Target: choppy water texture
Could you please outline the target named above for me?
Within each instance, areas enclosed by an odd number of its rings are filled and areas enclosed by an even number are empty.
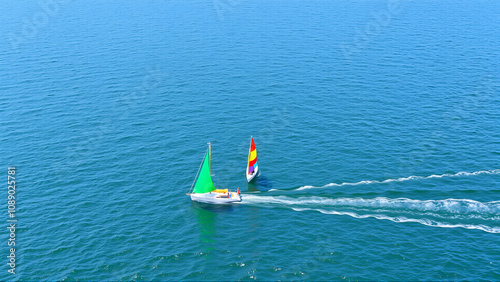
[[[7,230],[0,233],[1,258],[0,280],[16,279],[27,280],[350,280],[378,279],[391,280],[500,280],[500,35],[500,1],[474,1],[259,1],[53,1],[0,3],[1,32],[0,57],[0,162],[6,177],[8,165],[17,167],[17,276],[7,275]],[[241,188],[244,202],[220,207],[194,204],[186,197],[209,141],[213,143],[212,172],[217,187]],[[244,175],[250,136],[255,136],[262,175],[254,185],[247,185]],[[6,182],[3,194],[7,201]]]

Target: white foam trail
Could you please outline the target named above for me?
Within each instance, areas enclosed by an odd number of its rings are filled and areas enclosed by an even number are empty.
[[[431,219],[417,219],[402,217],[393,217],[385,215],[370,214],[362,215],[357,214],[353,212],[347,212],[329,211],[320,209],[300,208],[292,208],[293,210],[298,211],[302,211],[313,210],[318,211],[324,214],[347,215],[356,218],[374,218],[382,220],[388,220],[399,223],[400,222],[412,222],[422,224],[428,226],[434,227],[449,228],[458,228],[475,229],[484,231],[490,233],[500,233],[500,227],[492,227],[485,225],[463,224],[452,224],[439,222]]]
[[[263,196],[245,195],[245,203],[250,204],[271,204],[289,207],[296,211],[314,210],[325,214],[346,215],[357,218],[372,218],[388,220],[395,222],[414,222],[433,227],[477,229],[491,233],[500,233],[500,227],[493,227],[482,224],[474,224],[480,221],[488,221],[492,223],[498,223],[500,220],[500,201],[485,202],[485,203],[469,199],[420,200],[416,200],[405,198],[400,198],[392,199],[383,197],[379,197],[371,199],[355,198],[336,198],[336,199],[321,197],[305,197],[293,198],[285,196]],[[454,221],[455,223],[442,222],[435,219],[438,218],[447,221]],[[337,210],[329,210],[333,208]]]
[[[399,182],[412,180],[427,179],[449,177],[470,176],[474,176],[484,174],[500,174],[500,169],[495,169],[493,170],[484,170],[473,172],[460,172],[453,174],[447,174],[424,176],[412,176],[401,178],[393,179],[389,179],[381,181],[375,180],[367,180],[351,183],[345,182],[340,184],[334,183],[330,183],[326,185],[318,187],[319,186],[312,186],[308,185],[299,187],[299,188],[295,190],[315,189],[336,186],[349,186],[375,184],[395,182]]]
[[[500,201],[485,202],[485,203],[469,199],[452,199],[454,198],[439,200],[416,200],[405,198],[397,198],[393,199],[384,197],[378,197],[370,199],[358,198],[331,198],[315,196],[294,198],[285,196],[259,196],[247,194],[244,199],[251,203],[273,203],[291,205],[310,205],[312,204],[324,206],[341,206],[360,207],[381,208],[404,209],[423,211],[440,211],[457,214],[478,213],[485,214],[500,215]]]

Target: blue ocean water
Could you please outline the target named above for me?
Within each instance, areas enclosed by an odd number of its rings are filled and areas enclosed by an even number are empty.
[[[0,162],[7,179],[7,167],[16,166],[16,275],[8,274],[8,229],[0,232],[2,266],[0,280],[491,280],[500,280],[500,35],[500,2],[493,0],[471,1],[342,0],[338,1],[296,0],[93,1],[43,0],[0,4],[2,42],[0,46]],[[209,141],[212,145],[212,173],[216,186],[242,190],[242,203],[228,206],[195,205],[185,194],[189,191]],[[244,176],[250,136],[255,138],[261,175],[256,184],[248,185]],[[7,227],[7,186],[4,182],[4,223]]]

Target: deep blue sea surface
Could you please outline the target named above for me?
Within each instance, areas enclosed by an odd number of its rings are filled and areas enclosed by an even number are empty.
[[[8,274],[7,183],[2,181],[0,249],[0,280],[481,280],[500,280],[500,0],[429,0],[290,0],[96,1],[42,0],[0,2],[0,163],[4,181],[9,166],[16,167],[16,275]],[[226,206],[195,205],[187,196],[208,145],[212,143],[212,176],[217,187],[242,190],[242,203]],[[247,185],[244,174],[251,135],[255,138],[261,175],[256,184]]]

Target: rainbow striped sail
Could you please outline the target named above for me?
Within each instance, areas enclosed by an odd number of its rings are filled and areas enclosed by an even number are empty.
[[[246,173],[247,182],[249,182],[257,176],[258,172],[257,158],[257,154],[256,147],[252,136],[251,138],[250,148],[249,150],[248,161]]]

